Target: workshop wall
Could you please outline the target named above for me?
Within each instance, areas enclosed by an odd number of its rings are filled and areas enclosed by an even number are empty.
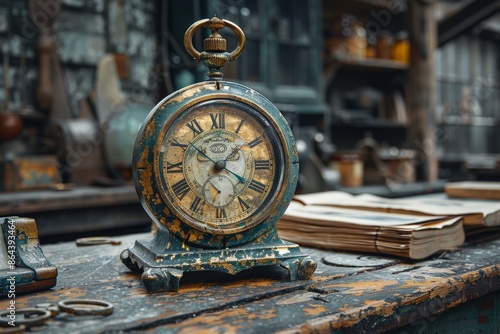
[[[158,83],[155,79],[154,68],[156,54],[155,25],[154,15],[156,2],[135,0],[128,1],[118,0],[54,0],[38,1],[38,6],[33,6],[33,2],[22,0],[0,0],[0,42],[2,46],[2,62],[5,54],[9,56],[8,84],[10,88],[9,110],[19,110],[27,107],[34,110],[40,109],[35,93],[37,88],[40,69],[37,48],[42,37],[46,35],[54,40],[55,51],[61,63],[53,65],[50,75],[52,81],[59,81],[61,89],[54,94],[65,94],[69,117],[77,117],[79,113],[78,101],[88,96],[95,84],[96,65],[105,54],[118,52],[128,56],[129,76],[122,84],[124,90],[134,95],[151,97]],[[0,77],[0,100],[5,101],[3,73]],[[26,64],[25,71],[22,65],[25,58]]]

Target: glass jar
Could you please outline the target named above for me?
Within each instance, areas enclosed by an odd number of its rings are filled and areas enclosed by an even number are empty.
[[[330,167],[338,171],[340,175],[340,182],[341,186],[346,187],[352,187],[361,186],[363,183],[363,162],[360,156],[357,152],[351,152],[347,151],[345,152],[339,152],[333,155],[330,162]]]
[[[379,35],[377,39],[376,50],[377,58],[384,59],[391,59],[392,57],[393,38],[390,32],[386,31],[382,31]]]
[[[328,58],[336,58],[345,59],[354,58],[356,59],[365,57],[367,44],[366,31],[363,26],[363,24],[352,15],[343,14],[342,16],[335,15],[330,21],[330,23],[325,31],[325,47]]]
[[[367,41],[365,55],[366,58],[376,58],[377,56],[376,45],[377,41],[376,36],[372,34],[368,34],[367,37]]]
[[[392,50],[392,59],[396,61],[404,62],[405,63],[409,63],[410,55],[410,44],[408,39],[408,35],[406,31],[402,31],[395,35],[395,41]]]

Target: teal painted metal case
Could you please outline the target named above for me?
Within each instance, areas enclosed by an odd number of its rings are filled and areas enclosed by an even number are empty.
[[[29,292],[50,289],[56,285],[57,277],[57,268],[50,263],[45,257],[39,243],[37,226],[35,220],[31,218],[12,216],[10,217],[0,217],[0,226],[2,234],[0,240],[0,257],[4,262],[0,270],[0,297],[7,297],[12,300],[18,295]]]

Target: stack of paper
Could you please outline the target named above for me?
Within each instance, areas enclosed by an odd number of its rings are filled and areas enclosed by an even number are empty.
[[[444,196],[424,196],[396,199],[390,199],[368,194],[356,195],[352,195],[344,192],[334,191],[326,192],[294,196],[294,200],[306,205],[311,205],[343,207],[368,211],[380,211],[384,212],[412,214],[431,216],[463,216],[463,225],[490,226],[496,226],[500,225],[500,201],[492,201],[468,199],[449,199]]]
[[[280,236],[285,239],[306,246],[343,250],[382,253],[415,259],[422,259],[436,252],[453,248],[461,245],[464,240],[464,234],[461,217],[425,216],[368,211],[342,208],[330,206],[305,205],[293,200],[288,209],[278,223],[278,228]]]
[[[469,234],[491,231],[500,228],[500,201],[456,198],[450,199],[444,194],[429,195],[396,199],[385,198],[368,194],[354,195],[345,192],[332,191],[294,196],[293,201],[278,224],[279,233],[285,239],[304,245],[343,250],[362,251],[389,254],[416,259],[424,258],[436,252],[460,246],[464,241],[464,229]]]
[[[460,182],[450,182],[445,185],[445,192],[449,197],[466,198],[485,199],[500,200],[500,182],[471,181],[464,181]]]

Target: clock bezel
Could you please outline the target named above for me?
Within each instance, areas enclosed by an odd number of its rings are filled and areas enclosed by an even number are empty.
[[[229,235],[244,231],[261,222],[268,214],[268,210],[279,195],[279,191],[284,181],[283,169],[285,158],[285,154],[278,133],[263,115],[263,111],[257,110],[245,103],[231,99],[211,99],[193,105],[182,111],[182,113],[173,115],[165,125],[162,133],[164,142],[177,131],[185,125],[185,118],[190,119],[184,116],[189,113],[208,113],[207,109],[214,109],[219,110],[229,108],[225,113],[230,114],[233,109],[238,109],[240,113],[250,117],[252,126],[260,127],[263,132],[267,132],[265,136],[268,140],[269,149],[272,150],[274,165],[269,189],[261,198],[261,204],[244,218],[236,219],[226,218],[219,221],[215,219],[211,221],[190,215],[182,206],[181,202],[172,192],[172,187],[167,181],[163,152],[155,162],[157,169],[156,180],[162,191],[160,192],[169,209],[184,222],[194,228],[208,233]],[[201,140],[220,130],[206,130],[193,139],[193,142]],[[249,178],[246,187],[244,192],[248,191]],[[188,181],[187,172],[182,174]],[[185,148],[187,152],[191,148]],[[189,180],[190,188],[193,189]],[[167,150],[165,144],[163,148]]]
[[[165,228],[184,242],[206,247],[216,248],[236,246],[254,240],[270,229],[275,227],[277,221],[285,211],[294,193],[298,179],[298,156],[292,132],[288,124],[277,108],[266,98],[257,92],[245,86],[236,83],[224,81],[209,81],[192,85],[173,93],[165,98],[154,107],[144,122],[138,134],[135,145],[132,164],[135,187],[143,207],[151,218],[160,229]],[[173,204],[166,200],[161,194],[163,190],[158,181],[162,174],[159,168],[159,162],[161,149],[168,127],[182,114],[191,107],[203,102],[215,99],[234,100],[245,104],[256,110],[271,124],[281,144],[284,156],[283,165],[274,167],[283,171],[281,190],[276,188],[275,193],[270,195],[276,199],[268,208],[269,214],[259,222],[250,227],[230,233],[213,233],[213,231],[201,230],[185,222],[183,218],[175,214],[172,208]]]

